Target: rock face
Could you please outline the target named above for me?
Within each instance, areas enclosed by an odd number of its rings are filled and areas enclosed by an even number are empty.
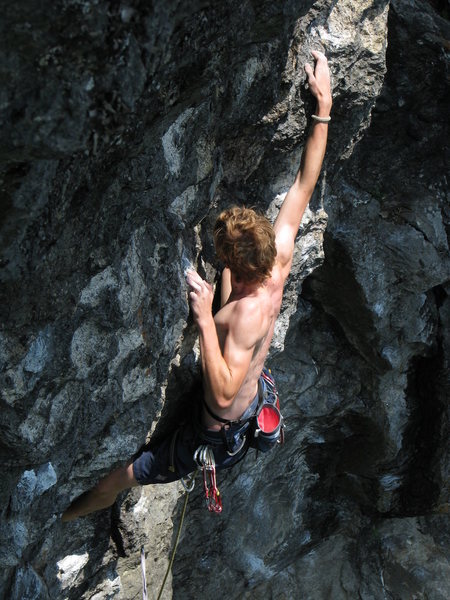
[[[183,394],[199,375],[196,333],[189,315],[182,260],[189,260],[212,282],[217,272],[210,231],[219,209],[236,202],[257,206],[273,217],[296,172],[313,105],[302,70],[313,49],[326,49],[333,75],[334,102],[329,144],[321,181],[302,224],[293,267],[269,362],[278,384],[287,426],[287,443],[268,455],[251,456],[218,480],[225,506],[221,517],[204,510],[200,485],[192,492],[185,526],[164,597],[181,599],[205,597],[339,599],[445,599],[450,597],[448,502],[448,415],[450,346],[448,157],[448,10],[444,2],[365,0],[181,2],[29,1],[2,6],[1,92],[1,327],[0,338],[2,457],[0,573],[0,597],[15,599],[131,599],[141,595],[140,548],[145,544],[149,583],[153,593],[162,580],[182,507],[182,485],[154,486],[124,494],[113,508],[63,526],[58,517],[71,501],[140,448],[150,430],[163,435],[189,406]]]

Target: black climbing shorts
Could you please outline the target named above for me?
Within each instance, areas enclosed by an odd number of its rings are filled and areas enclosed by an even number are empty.
[[[200,433],[195,425],[188,423],[180,428],[174,435],[165,439],[159,444],[155,446],[147,445],[133,463],[133,473],[138,483],[142,485],[164,483],[168,483],[178,480],[196,470],[197,466],[193,458],[195,450],[202,444],[209,444],[213,449],[217,470],[230,468],[244,457],[248,449],[247,443],[234,455],[230,456],[225,445],[220,431],[212,431],[204,429]]]
[[[133,462],[133,473],[138,483],[142,485],[174,482],[196,470],[197,466],[193,457],[195,451],[201,444],[207,444],[213,448],[216,470],[220,470],[230,468],[242,459],[250,447],[245,435],[252,425],[249,419],[255,412],[258,404],[258,394],[241,417],[240,422],[233,422],[226,430],[226,440],[223,431],[212,431],[194,422],[185,423],[172,435],[167,437],[159,444],[148,443]],[[234,452],[230,456],[230,449]]]
[[[193,459],[195,439],[196,435],[193,427],[189,424],[176,432],[176,439],[173,443],[173,436],[170,436],[157,445],[147,444],[133,463],[133,472],[138,483],[142,485],[162,483],[169,483],[187,475],[197,468]]]

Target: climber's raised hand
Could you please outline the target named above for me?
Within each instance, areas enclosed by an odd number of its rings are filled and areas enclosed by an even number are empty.
[[[316,51],[311,51],[312,54],[315,60],[315,66],[314,71],[309,63],[306,63],[305,68],[308,78],[308,82],[311,93],[317,98],[318,105],[321,109],[330,110],[332,103],[330,73],[326,56],[322,52]]]

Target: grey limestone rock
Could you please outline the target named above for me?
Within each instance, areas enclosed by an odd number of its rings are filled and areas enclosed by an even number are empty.
[[[218,479],[225,507],[221,516],[208,514],[203,505],[201,485],[191,494],[186,521],[164,597],[185,600],[203,597],[258,598],[441,600],[450,597],[448,502],[449,461],[448,438],[450,287],[448,176],[448,6],[439,0],[335,0],[145,2],[30,1],[2,4],[0,63],[0,177],[1,199],[0,274],[0,407],[2,476],[0,538],[0,596],[17,599],[129,599],[141,596],[140,549],[144,545],[152,598],[161,583],[181,513],[183,489],[179,483],[133,490],[120,496],[113,508],[66,525],[58,517],[72,500],[134,454],[149,436],[165,435],[190,407],[186,393],[200,376],[195,328],[189,315],[184,270],[189,261],[212,283],[221,269],[214,256],[211,229],[218,211],[235,202],[256,206],[273,218],[296,173],[314,105],[305,83],[304,65],[313,49],[325,49],[331,66],[334,100],[327,153],[319,184],[303,221],[269,361],[280,392],[286,424],[286,443],[268,455],[251,456]]]

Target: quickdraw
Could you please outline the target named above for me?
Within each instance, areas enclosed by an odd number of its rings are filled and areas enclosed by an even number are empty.
[[[194,453],[194,459],[197,465],[202,468],[204,489],[205,493],[206,505],[210,512],[220,513],[222,510],[222,500],[219,491],[217,487],[216,476],[215,460],[213,451],[211,447],[207,445],[200,445]]]

